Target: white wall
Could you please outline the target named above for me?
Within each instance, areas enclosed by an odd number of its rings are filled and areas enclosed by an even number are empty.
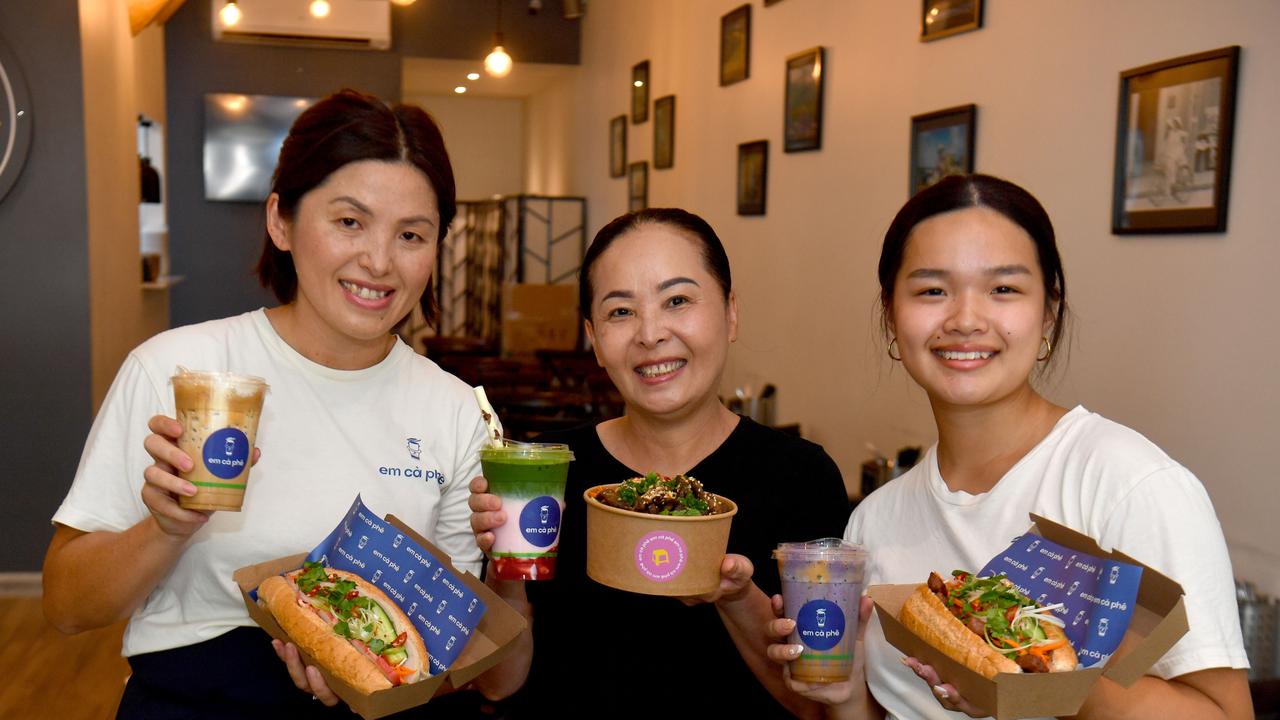
[[[884,0],[786,0],[768,8],[752,1],[751,78],[726,88],[718,86],[719,19],[742,0],[621,0],[593,3],[583,22],[582,77],[558,88],[579,110],[563,136],[576,149],[568,167],[530,171],[571,178],[569,192],[588,196],[591,232],[626,209],[626,182],[608,177],[608,120],[629,108],[630,67],[651,60],[651,97],[677,95],[675,169],[649,171],[651,206],[680,205],[704,215],[720,233],[732,258],[742,326],[724,386],[773,382],[780,388],[780,420],[801,422],[806,435],[826,446],[852,484],[869,441],[885,450],[935,439],[924,395],[884,356],[874,313],[875,269],[882,234],[906,196],[909,116],[969,102],[978,104],[977,169],[1015,180],[1037,194],[1056,222],[1075,318],[1073,352],[1047,391],[1060,404],[1080,403],[1143,432],[1199,475],[1213,498],[1230,545],[1237,575],[1280,594],[1280,500],[1270,451],[1280,437],[1280,382],[1275,378],[1280,332],[1273,278],[1280,263],[1280,213],[1272,180],[1280,146],[1273,119],[1280,116],[1280,84],[1266,73],[1280,66],[1280,2],[1252,0],[1224,3],[1161,0],[989,3],[984,29],[931,43],[917,42],[919,3]],[[1215,235],[1120,237],[1109,234],[1118,73],[1127,68],[1233,44],[1243,45],[1228,233]],[[816,45],[827,46],[825,129],[821,152],[781,153],[784,57]],[[736,144],[763,138],[770,140],[767,217],[745,219],[734,214]],[[628,160],[652,160],[652,120],[629,128]],[[531,101],[534,117],[550,111]]]
[[[496,194],[518,194],[524,189],[525,122],[524,101],[519,98],[471,97],[453,95],[449,96],[405,96],[403,102],[422,106],[435,118],[441,127],[455,174],[458,200],[486,199]]]
[[[584,119],[576,101],[580,88],[582,68],[574,67],[540,91],[526,98],[525,132],[527,151],[525,157],[525,191],[532,194],[561,196],[571,194],[577,184],[572,160],[583,143],[582,127],[578,124]]]

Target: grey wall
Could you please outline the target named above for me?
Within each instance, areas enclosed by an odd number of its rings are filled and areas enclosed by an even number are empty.
[[[491,49],[496,5],[482,0],[430,0],[404,8],[393,7],[394,48],[387,52],[274,47],[212,41],[209,2],[187,2],[165,26],[169,211],[171,272],[187,279],[171,290],[170,319],[173,327],[226,316],[276,303],[251,274],[263,242],[263,211],[260,203],[208,202],[204,200],[202,160],[204,94],[218,92],[320,97],[348,85],[387,99],[398,99],[401,91],[401,57],[482,58]],[[543,9],[535,18],[527,15],[525,0],[503,0],[503,33],[513,56],[529,62],[577,63],[579,22],[563,20],[561,0],[545,0]]]
[[[87,216],[81,56],[77,0],[5,0],[0,3],[0,39],[16,56],[30,93],[34,119],[32,143],[22,175],[0,204],[0,308],[0,447],[0,528],[4,528],[6,551],[0,554],[0,571],[38,571],[52,530],[49,520],[70,484],[91,419],[91,391]]]

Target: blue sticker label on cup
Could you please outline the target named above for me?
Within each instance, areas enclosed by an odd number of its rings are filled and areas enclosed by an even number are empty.
[[[237,428],[229,427],[214,431],[203,444],[203,461],[208,471],[215,476],[227,480],[235,478],[244,471],[250,452],[250,446],[247,436]]]
[[[845,615],[836,603],[828,600],[810,600],[802,606],[796,618],[797,634],[804,645],[815,650],[828,650],[839,644],[845,632]]]
[[[549,496],[539,496],[527,502],[519,516],[519,528],[526,541],[537,547],[545,548],[554,545],[558,538],[560,518],[560,507],[556,498]]]

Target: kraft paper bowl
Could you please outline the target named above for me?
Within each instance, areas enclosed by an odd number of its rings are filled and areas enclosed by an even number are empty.
[[[629,511],[605,505],[596,499],[596,494],[617,484],[595,486],[585,491],[587,531],[587,573],[589,577],[609,587],[642,594],[672,596],[700,595],[715,590],[720,583],[720,569],[726,550],[732,518],[737,512],[737,505],[723,496],[716,495],[730,508],[727,512],[705,516],[667,516]]]

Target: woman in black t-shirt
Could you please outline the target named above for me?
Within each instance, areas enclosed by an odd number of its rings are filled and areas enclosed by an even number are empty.
[[[624,417],[538,439],[569,444],[578,459],[570,467],[555,580],[527,583],[486,579],[491,588],[531,618],[532,632],[504,662],[475,682],[486,697],[502,698],[525,686],[511,706],[514,715],[542,715],[570,705],[613,716],[785,715],[818,709],[787,689],[763,654],[769,640],[755,619],[771,615],[768,596],[779,591],[777,569],[769,554],[777,543],[840,535],[849,509],[837,466],[819,446],[739,417],[720,404],[717,391],[737,328],[737,309],[726,251],[707,222],[680,209],[650,209],[622,216],[600,230],[584,258],[580,278],[580,305],[595,354],[626,402]],[[586,578],[585,488],[621,481],[653,471],[666,475],[689,474],[738,503],[719,589],[702,597],[677,599],[625,593]],[[472,483],[472,525],[482,549],[492,548],[492,530],[507,521],[499,500],[479,477]]]

